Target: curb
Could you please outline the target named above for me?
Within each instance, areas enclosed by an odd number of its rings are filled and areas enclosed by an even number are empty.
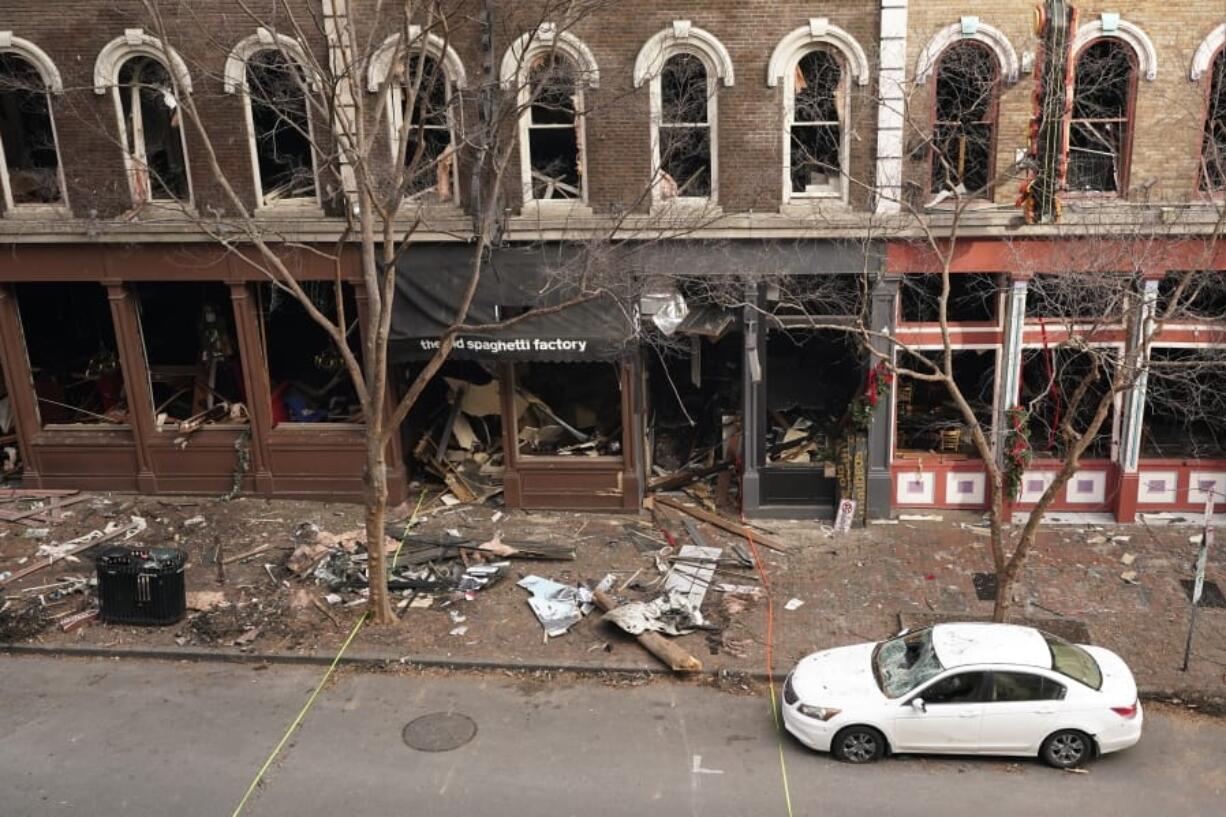
[[[92,657],[168,661],[187,661],[203,663],[274,664],[297,666],[330,666],[335,658],[331,655],[279,653],[251,653],[232,650],[215,650],[185,647],[152,647],[116,648],[70,645],[0,644],[0,654],[48,657]],[[717,669],[705,669],[697,673],[677,674],[662,667],[555,661],[520,662],[440,656],[393,656],[353,654],[342,657],[338,665],[372,669],[380,669],[398,666],[463,670],[547,671],[594,675],[646,675],[654,677],[682,678],[699,676],[716,677],[722,672]],[[766,673],[759,671],[735,671],[739,677],[766,682]]]
[[[330,666],[335,656],[313,654],[259,653],[184,647],[162,647],[112,648],[92,646],[60,645],[0,644],[0,655],[73,658],[99,658],[233,664],[268,664],[322,667]],[[680,674],[655,666],[611,665],[579,662],[547,661],[521,662],[436,656],[391,656],[354,654],[342,657],[338,665],[373,670],[400,666],[474,671],[563,672],[585,675],[632,675],[683,680],[688,677],[714,678],[729,670],[705,669],[695,673]],[[1217,717],[1226,717],[1226,698],[1193,690],[1184,690],[1141,687],[1138,696],[1144,701],[1194,707],[1198,712]],[[769,679],[764,671],[733,670],[737,677],[764,683]],[[775,680],[781,680],[786,672],[775,673]]]

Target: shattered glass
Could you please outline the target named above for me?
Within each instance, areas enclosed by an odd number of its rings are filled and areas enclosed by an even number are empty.
[[[305,82],[300,70],[280,51],[269,49],[252,56],[247,64],[247,79],[260,180],[265,205],[283,199],[312,198],[316,195],[316,186]]]
[[[935,90],[935,114],[932,147],[932,192],[956,190],[963,195],[985,196],[993,175],[992,168],[998,77],[995,57],[987,49],[975,42],[962,42],[948,48],[942,55],[936,71]]]
[[[48,96],[42,79],[35,66],[13,54],[0,54],[0,154],[7,167],[9,192],[14,205],[54,203],[62,200],[58,158]]]
[[[1078,56],[1070,136],[1067,185],[1070,191],[1103,192],[1121,192],[1124,186],[1125,142],[1130,125],[1129,120],[1135,70],[1132,53],[1128,45],[1105,38],[1092,44]]]

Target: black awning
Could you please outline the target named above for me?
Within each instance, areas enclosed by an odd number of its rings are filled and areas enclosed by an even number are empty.
[[[533,315],[502,329],[459,334],[452,353],[452,358],[487,361],[560,361],[567,362],[613,360],[623,357],[635,336],[635,324],[631,310],[606,293],[550,313]],[[460,302],[472,279],[473,247],[420,246],[409,249],[398,264],[395,301],[389,343],[390,362],[400,363],[430,358],[438,348],[443,335],[455,323]],[[554,246],[529,249],[496,249],[483,265],[475,297],[464,322],[467,326],[499,323],[527,310],[567,303],[583,293],[565,280],[571,276],[553,274],[576,261],[577,253]]]

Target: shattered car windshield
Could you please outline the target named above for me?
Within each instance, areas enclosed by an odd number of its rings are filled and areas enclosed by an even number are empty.
[[[873,668],[877,683],[887,697],[894,698],[901,696],[940,673],[943,669],[933,646],[931,628],[925,628],[880,643],[875,652]]]

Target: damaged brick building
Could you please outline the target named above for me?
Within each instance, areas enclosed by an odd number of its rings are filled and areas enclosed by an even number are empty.
[[[987,480],[947,403],[920,383],[898,383],[878,410],[862,415],[851,449],[840,439],[871,378],[872,356],[839,328],[854,318],[924,354],[944,344],[931,306],[933,261],[906,212],[947,227],[950,200],[976,199],[960,213],[951,334],[974,405],[994,426],[1041,381],[1059,328],[1036,293],[1044,277],[1091,270],[1105,253],[1079,243],[1085,234],[1130,233],[1139,219],[1178,221],[1169,238],[1128,263],[1156,299],[1168,272],[1185,268],[1214,226],[1225,173],[1206,157],[1226,138],[1226,16],[1208,3],[1083,5],[1061,17],[1066,37],[1035,31],[1034,2],[998,3],[990,12],[950,2],[595,2],[551,20],[550,4],[457,2],[445,32],[424,18],[408,30],[441,79],[424,96],[433,104],[410,111],[391,94],[387,119],[412,118],[436,170],[412,189],[415,239],[407,264],[432,274],[401,277],[391,365],[411,374],[429,354],[463,288],[475,192],[464,173],[475,147],[468,131],[486,94],[539,92],[519,114],[506,211],[473,310],[493,322],[534,300],[545,270],[577,248],[614,235],[624,274],[643,282],[622,315],[587,304],[498,336],[466,336],[391,446],[391,494],[433,471],[477,495],[502,487],[510,506],[637,509],[647,488],[683,471],[735,466],[716,493],[734,493],[747,515],[809,517],[832,512],[845,458],[871,517],[904,507],[983,508]],[[0,17],[0,358],[7,392],[2,430],[29,486],[353,498],[362,496],[363,419],[334,345],[297,302],[269,284],[209,215],[227,207],[213,160],[272,234],[318,310],[363,316],[368,297],[355,262],[332,264],[319,251],[346,236],[346,173],[318,156],[318,112],[276,90],[298,58],[326,63],[343,50],[326,24],[291,28],[272,2],[262,27],[232,0],[170,6],[118,0],[49,17],[40,3],[10,0]],[[1149,409],[1144,381],[1120,394],[1112,422],[1058,507],[1117,513],[1194,507],[1208,490],[1226,490],[1226,460],[1211,422],[1187,430]],[[370,94],[399,73],[396,20],[380,5],[360,0],[295,0],[287,7],[320,22],[353,15],[372,47],[353,59]],[[1054,148],[1034,149],[1039,79],[1063,60],[1067,104]],[[1156,355],[1219,347],[1211,306],[1200,318],[1163,327]],[[177,96],[190,92],[221,135],[206,144],[182,117]],[[1022,506],[1055,466],[1055,439],[1023,477]],[[1103,343],[1134,343],[1121,326]],[[388,148],[363,160],[395,161]]]

